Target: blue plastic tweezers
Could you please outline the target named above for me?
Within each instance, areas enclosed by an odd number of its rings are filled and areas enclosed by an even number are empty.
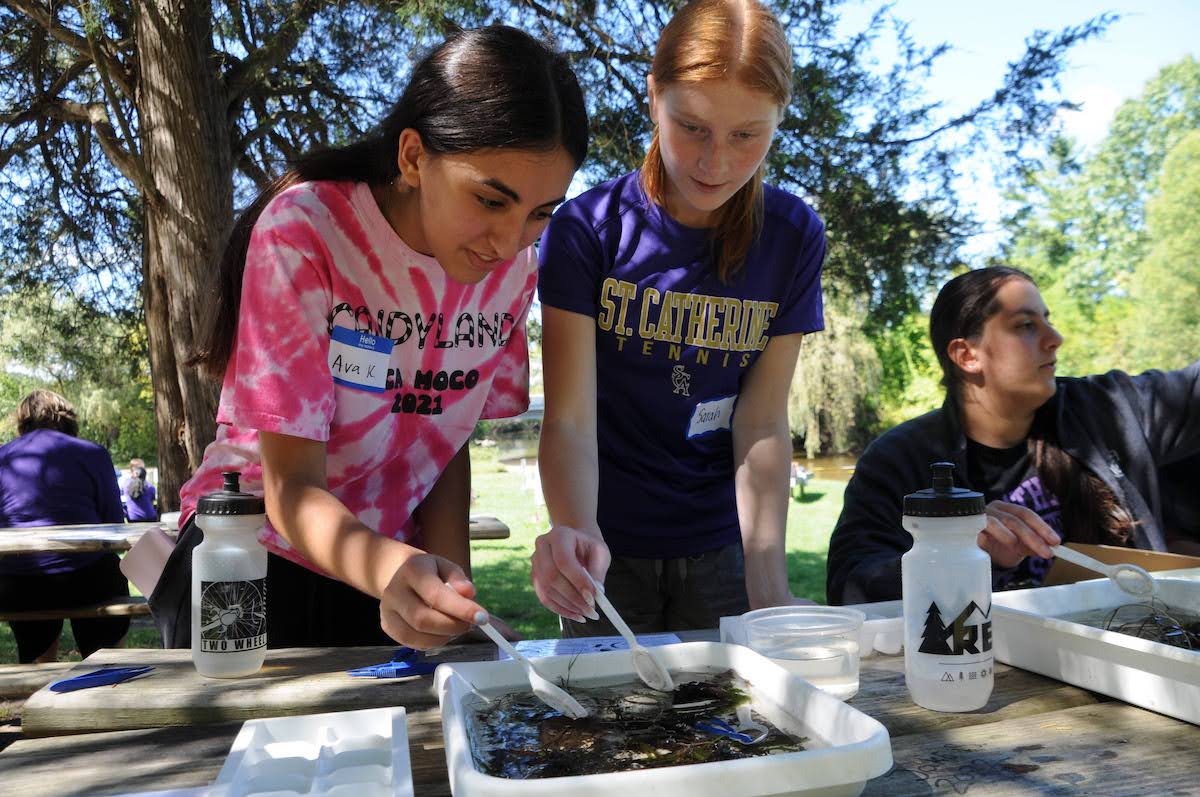
[[[439,663],[422,660],[420,651],[407,647],[402,647],[396,650],[391,661],[384,663],[359,668],[347,671],[349,675],[359,677],[388,678],[397,678],[422,675],[432,673]]]
[[[695,729],[705,732],[727,737],[735,741],[745,745],[754,744],[756,740],[747,734],[740,732],[728,723],[723,720],[715,717],[698,722],[694,725]]]
[[[52,692],[67,692],[107,685],[114,685],[141,676],[155,669],[151,666],[120,667],[108,666],[81,675],[51,683],[49,687]]]

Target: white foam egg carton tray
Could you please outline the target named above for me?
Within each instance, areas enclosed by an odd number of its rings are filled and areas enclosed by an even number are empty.
[[[394,707],[249,720],[244,723],[217,778],[205,794],[212,797],[411,797],[413,793],[404,707]]]

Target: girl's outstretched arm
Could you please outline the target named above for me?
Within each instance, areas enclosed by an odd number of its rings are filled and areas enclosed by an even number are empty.
[[[423,649],[435,647],[468,630],[477,618],[486,618],[486,613],[474,600],[474,587],[460,567],[453,562],[374,532],[358,520],[327,488],[324,443],[286,435],[259,432],[265,503],[272,526],[306,559],[334,577],[363,592],[378,597],[381,602],[381,628],[400,643]]]
[[[595,319],[582,314],[543,306],[543,365],[546,402],[539,447],[539,470],[552,528],[537,539],[532,560],[531,580],[539,600],[554,613],[580,622],[586,617],[596,619],[593,590],[584,568],[602,583],[611,558],[597,523],[598,462],[596,432],[596,392]]]
[[[790,430],[787,418],[787,399],[803,335],[798,333],[772,337],[746,377],[736,405],[733,426],[736,498],[745,556],[745,579],[751,609],[797,602],[789,590],[785,543],[787,509],[790,498],[789,479],[792,451]]]

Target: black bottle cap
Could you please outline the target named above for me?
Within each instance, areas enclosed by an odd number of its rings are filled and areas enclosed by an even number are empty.
[[[221,490],[203,496],[197,503],[197,513],[207,515],[244,515],[265,514],[265,504],[263,498],[250,494],[241,492],[239,482],[240,473],[236,471],[222,472],[224,482]]]
[[[952,517],[982,514],[985,510],[984,496],[980,493],[964,488],[954,487],[953,473],[956,466],[950,462],[936,462],[931,464],[933,487],[904,496],[904,512],[905,516],[928,517]]]

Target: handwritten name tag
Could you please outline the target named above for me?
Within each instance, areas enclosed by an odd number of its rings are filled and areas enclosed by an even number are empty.
[[[737,398],[736,394],[724,398],[698,403],[695,408],[689,424],[687,435],[689,439],[704,434],[723,429],[730,429],[734,405]]]
[[[375,392],[384,392],[389,360],[394,344],[390,339],[340,327],[333,327],[329,350],[329,366],[334,382],[349,387]]]

